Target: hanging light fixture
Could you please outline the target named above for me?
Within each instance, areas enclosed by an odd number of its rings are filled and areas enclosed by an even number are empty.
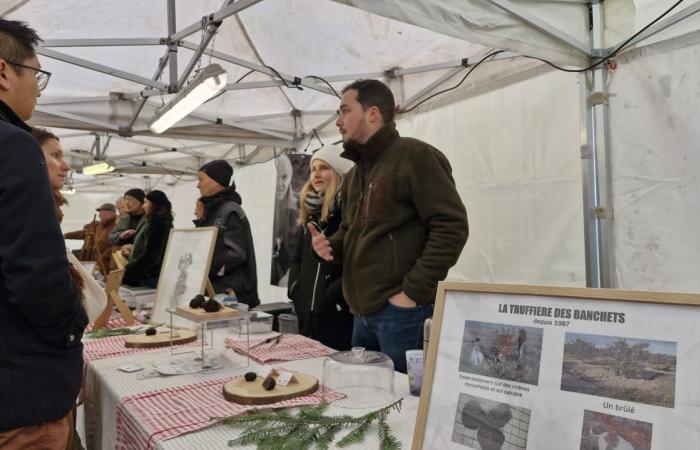
[[[157,113],[155,118],[150,123],[148,127],[152,132],[158,134],[162,133],[174,125],[209,99],[220,92],[225,88],[227,80],[227,75],[225,70],[218,64],[211,64],[200,71],[184,89],[162,109]]]
[[[98,175],[108,173],[114,171],[116,168],[105,161],[102,161],[95,164],[83,167],[81,172],[85,175]]]

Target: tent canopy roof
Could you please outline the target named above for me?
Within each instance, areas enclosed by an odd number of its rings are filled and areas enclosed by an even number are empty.
[[[100,134],[101,145],[109,143],[103,158],[116,158],[120,167],[160,165],[168,170],[190,172],[206,159],[222,157],[245,164],[264,161],[286,148],[306,149],[315,130],[328,139],[337,139],[333,123],[337,100],[333,93],[355,78],[384,78],[393,89],[401,106],[410,106],[438,90],[455,84],[465,73],[462,63],[472,64],[492,49],[507,50],[500,61],[482,65],[464,87],[487,83],[538,64],[509,58],[515,55],[529,55],[565,65],[585,66],[592,52],[588,35],[588,5],[580,0],[489,0],[258,0],[174,2],[178,77],[181,84],[192,75],[184,70],[189,65],[196,69],[215,61],[227,71],[229,85],[225,93],[211,100],[163,135],[153,136],[145,126],[169,99],[170,69],[166,63],[168,32],[167,2],[72,0],[0,0],[0,11],[6,18],[28,21],[46,42],[39,51],[43,67],[54,75],[39,101],[33,124],[55,128],[66,147],[72,151],[74,167],[90,163],[90,151],[96,157],[95,133]],[[675,2],[668,0],[606,0],[606,42],[612,46],[643,27]],[[698,29],[698,14],[652,36],[657,41]],[[687,0],[671,15],[700,11],[700,0]],[[206,38],[211,16],[223,22],[211,40]],[[205,42],[201,62],[196,62],[201,42]]]

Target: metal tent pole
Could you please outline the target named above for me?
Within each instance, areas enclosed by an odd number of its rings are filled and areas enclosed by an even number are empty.
[[[582,170],[585,246],[586,272],[586,283],[588,287],[609,288],[616,288],[614,244],[614,220],[612,200],[611,170],[609,140],[609,112],[607,86],[607,64],[602,64],[581,75],[582,110],[582,119],[585,123],[586,136],[582,136]],[[594,56],[604,56],[604,22],[602,1],[593,1],[591,5],[591,40]]]

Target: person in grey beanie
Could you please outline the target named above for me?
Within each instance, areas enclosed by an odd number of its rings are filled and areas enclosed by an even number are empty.
[[[205,164],[198,171],[198,187],[204,207],[204,214],[194,222],[197,227],[216,226],[218,231],[209,274],[209,278],[216,293],[226,293],[232,290],[239,301],[248,305],[252,308],[260,304],[257,288],[257,272],[254,246],[249,221],[241,205],[242,201],[232,181],[233,168],[225,160],[216,160]]]

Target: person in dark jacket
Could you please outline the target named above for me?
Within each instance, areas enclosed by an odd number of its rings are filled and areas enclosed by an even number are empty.
[[[201,219],[195,219],[196,227],[214,226],[219,227],[209,273],[209,278],[216,293],[225,293],[229,290],[233,290],[238,300],[252,308],[260,304],[257,288],[257,275],[255,253],[250,226],[246,215],[241,206],[242,200],[232,181],[233,168],[225,160],[214,160],[202,166],[198,172],[198,188],[202,197],[201,200],[204,205],[204,213]]]
[[[41,69],[34,48],[40,40],[35,32],[24,23],[0,19],[0,161],[0,303],[0,448],[26,448],[65,449],[70,427],[68,416],[76,401],[83,378],[82,335],[88,319],[79,299],[79,291],[70,273],[63,239],[56,214],[56,207],[42,150],[30,134],[31,128],[23,122],[31,117],[38,96],[48,82],[49,73]]]
[[[117,224],[108,235],[112,245],[119,246],[134,243],[135,237],[141,226],[145,223],[146,219],[144,209],[145,191],[136,187],[125,192],[124,197],[124,201],[127,214],[119,217]]]
[[[290,259],[290,270],[288,296],[293,301],[299,324],[300,333],[317,340],[325,345],[338,350],[350,350],[353,325],[353,317],[342,295],[341,277],[342,265],[322,262],[315,257],[311,244],[311,235],[306,227],[310,223],[314,224],[325,236],[330,237],[337,231],[341,221],[341,198],[339,194],[344,174],[354,166],[350,161],[340,157],[342,148],[336,145],[328,145],[313,154],[311,160],[311,175],[301,191],[298,244]]]
[[[443,280],[452,266],[457,262],[468,236],[467,212],[456,189],[449,162],[440,151],[421,141],[400,136],[393,121],[395,108],[393,95],[386,85],[376,80],[358,80],[344,88],[336,124],[343,138],[344,151],[342,156],[356,163],[343,186],[343,221],[339,230],[329,240],[311,226],[313,246],[318,256],[327,261],[343,261],[343,294],[355,316],[352,345],[381,351],[389,355],[398,371],[406,372],[405,350],[423,348],[423,322],[432,315],[438,281]]]
[[[157,286],[170,232],[173,227],[173,220],[171,203],[165,194],[158,190],[154,190],[145,195],[144,209],[145,213],[145,223],[140,228],[134,239],[133,248],[126,246],[122,248],[122,252],[128,254],[129,258],[126,265],[123,279],[124,283],[133,286],[145,286],[153,288]]]

